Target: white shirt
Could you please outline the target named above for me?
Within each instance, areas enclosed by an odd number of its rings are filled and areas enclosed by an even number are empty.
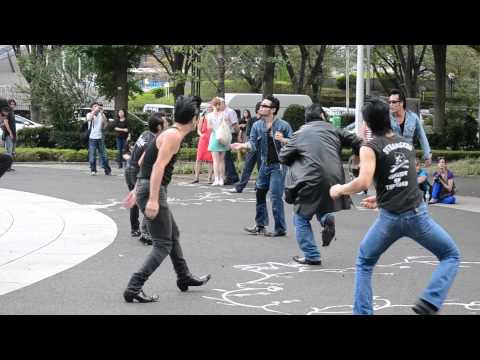
[[[230,126],[231,132],[235,132],[233,125],[237,124],[238,122],[238,117],[235,111],[235,110],[232,109],[228,107],[226,107],[224,111],[227,122]]]
[[[101,139],[103,134],[103,117],[101,113],[98,113],[96,117],[95,117],[91,126],[92,126],[89,138],[92,139]],[[93,114],[89,113],[88,115],[87,113],[87,119],[90,119]]]

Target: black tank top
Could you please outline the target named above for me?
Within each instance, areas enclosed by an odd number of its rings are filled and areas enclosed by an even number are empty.
[[[156,145],[156,141],[152,141],[148,146],[145,152],[145,156],[139,173],[137,178],[144,179],[150,179],[151,174],[153,167],[158,155],[158,149]],[[174,165],[178,154],[174,154],[169,162],[165,168],[162,180],[162,186],[167,186],[171,181],[173,174]],[[179,129],[174,126],[170,127],[177,130]]]

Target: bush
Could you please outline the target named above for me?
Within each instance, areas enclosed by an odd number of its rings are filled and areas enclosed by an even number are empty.
[[[17,132],[17,142],[18,146],[32,147],[53,147],[50,138],[50,133],[51,129],[47,127],[40,127],[36,128],[24,128]]]
[[[284,113],[283,118],[285,120],[290,124],[293,130],[294,131],[298,130],[304,123],[305,125],[305,107],[298,105],[293,104],[293,105],[288,106]]]
[[[153,95],[154,93],[155,98],[161,98],[165,96],[165,90],[162,88],[158,88],[153,90],[152,89]]]
[[[446,142],[452,149],[457,150],[463,145],[465,136],[464,128],[462,122],[459,120],[450,120],[446,128]]]
[[[342,90],[346,90],[346,76],[344,75],[342,75],[336,78],[336,84],[338,89]],[[350,74],[349,77],[350,85],[349,83],[350,90],[355,89],[356,89],[356,74]]]
[[[80,138],[80,131],[60,131],[55,129],[51,129],[50,136],[49,140],[53,147],[63,149],[76,149],[76,150],[85,148],[87,145],[83,144]]]
[[[465,146],[469,148],[477,148],[479,144],[478,141],[477,134],[479,130],[479,126],[477,121],[476,121],[474,117],[468,115],[465,121],[464,126],[464,136]]]

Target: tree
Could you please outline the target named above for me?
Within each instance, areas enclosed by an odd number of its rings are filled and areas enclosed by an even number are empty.
[[[226,47],[227,57],[228,60],[226,66],[228,70],[233,75],[242,78],[249,84],[251,92],[256,93],[261,92],[263,79],[264,67],[263,47],[259,45],[231,45]]]
[[[443,135],[446,127],[445,115],[446,85],[446,65],[447,45],[432,45],[432,47],[435,65],[435,86],[434,109],[434,113],[433,128],[435,133]]]
[[[92,59],[96,74],[96,83],[99,88],[100,93],[110,99],[114,98],[115,110],[124,109],[128,110],[128,97],[136,91],[140,91],[131,74],[130,69],[137,67],[139,64],[142,56],[153,52],[153,46],[127,45],[78,45],[70,47],[76,52],[80,54],[84,54]]]
[[[314,103],[320,103],[320,91],[323,74],[323,63],[327,46],[323,45],[318,46],[316,45],[297,45],[300,57],[296,67],[292,59],[295,57],[295,48],[283,45],[277,45],[280,51],[284,63],[291,80],[295,93],[300,94],[305,93],[307,88],[311,87],[313,100]]]
[[[31,108],[30,107],[31,120],[35,122],[41,122],[41,109],[40,102],[37,95],[37,91],[39,83],[38,78],[36,75],[36,71],[32,71],[33,67],[40,69],[45,60],[43,56],[46,45],[25,45],[24,47],[26,54],[22,56],[21,45],[12,45],[15,53],[19,61],[19,67],[25,79],[29,85],[29,89]],[[28,66],[23,65],[28,63]]]
[[[265,63],[264,70],[262,87],[263,89],[263,98],[269,95],[273,95],[274,84],[275,62],[275,45],[264,45],[264,59]]]
[[[403,91],[407,97],[417,98],[419,76],[420,77],[426,72],[427,68],[423,65],[428,45],[390,45],[388,46],[376,46],[373,51],[375,58],[373,68],[376,75],[379,79],[389,78],[395,82]],[[385,90],[385,82],[380,81]],[[383,74],[378,71],[381,69]]]
[[[153,56],[165,70],[173,83],[173,93],[175,100],[179,96],[185,94],[185,89],[186,81],[191,77],[190,72],[193,62],[196,58],[196,56],[200,56],[205,46],[183,45],[157,45],[159,50],[152,53]]]
[[[217,96],[224,98],[225,96],[225,70],[226,72],[225,63],[225,45],[217,45],[216,48],[217,59],[218,79]]]
[[[27,88],[19,86],[20,91],[28,94],[38,107],[47,110],[49,124],[54,125],[54,130],[64,131],[68,131],[75,127],[77,122],[74,118],[73,114],[75,109],[91,101],[93,73],[88,70],[92,68],[89,59],[85,56],[81,59],[82,63],[83,74],[80,78],[78,68],[78,57],[67,48],[62,49],[58,48],[44,48],[42,51],[42,57],[43,61],[28,54],[19,56],[19,64],[23,74],[28,79],[29,85]]]

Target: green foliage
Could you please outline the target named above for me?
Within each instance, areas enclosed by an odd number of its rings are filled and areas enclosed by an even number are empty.
[[[40,127],[36,128],[24,128],[17,133],[17,146],[34,147],[52,147],[50,139],[50,133],[51,129],[46,127]]]
[[[345,75],[341,75],[336,78],[337,84],[337,88],[341,90],[346,90],[346,77]],[[350,74],[349,77],[349,84],[350,90],[354,90],[356,87],[356,74]]]
[[[165,90],[162,88],[158,88],[153,90],[152,91],[153,95],[154,93],[155,98],[161,98],[165,96]]]
[[[294,104],[289,106],[288,106],[284,113],[283,118],[285,120],[290,124],[293,130],[294,131],[298,130],[305,122],[305,109],[303,106]]]
[[[118,91],[115,76],[118,76],[118,71],[128,70],[136,67],[140,64],[141,56],[148,54],[153,52],[153,46],[131,45],[76,45],[71,47],[76,53],[85,55],[93,60],[93,66],[97,75],[96,82],[99,87],[100,93],[110,99],[114,97]],[[142,91],[137,85],[133,76],[129,76],[127,83],[129,94]]]
[[[136,113],[138,112],[142,112],[145,104],[159,104],[174,105],[174,98],[172,94],[168,97],[156,98],[153,92],[146,92],[142,94],[134,94],[130,96],[128,106],[130,110]]]
[[[449,162],[448,165],[449,170],[453,171],[456,176],[480,176],[480,158],[470,158],[451,162]]]
[[[82,79],[78,79],[78,62],[79,58],[68,48],[64,48],[46,49],[43,56],[24,55],[19,57],[18,61],[22,73],[29,82],[29,87],[25,87],[19,86],[21,92],[28,94],[32,100],[34,99],[47,115],[46,123],[53,125],[57,130],[69,131],[75,128],[76,121],[73,117],[73,113],[75,108],[91,102],[92,98],[89,94],[92,81],[91,63],[86,56],[81,56],[83,73]]]

